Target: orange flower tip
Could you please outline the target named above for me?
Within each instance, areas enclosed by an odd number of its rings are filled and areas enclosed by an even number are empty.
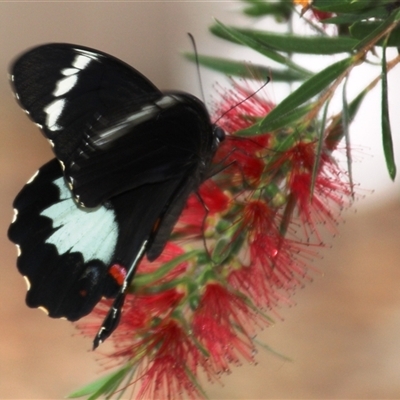
[[[293,4],[303,6],[301,7],[306,7],[311,5],[313,1],[311,0],[293,0]]]
[[[333,13],[319,10],[314,8],[312,5],[314,1],[312,0],[293,0],[293,4],[295,5],[299,5],[302,7],[301,14],[299,15],[304,16],[305,12],[311,9],[312,12],[314,16],[317,20],[322,21],[329,18],[333,15]]]
[[[303,16],[306,11],[311,8],[312,2],[314,1],[310,0],[293,0],[293,4],[295,5],[299,5],[302,7],[301,14],[299,15]]]

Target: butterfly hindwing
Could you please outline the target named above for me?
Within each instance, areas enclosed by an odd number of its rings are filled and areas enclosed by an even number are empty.
[[[30,307],[44,307],[52,317],[65,317],[71,320],[75,320],[90,312],[101,297],[115,295],[118,287],[108,275],[108,269],[116,248],[118,236],[118,227],[114,210],[105,206],[83,212],[76,204],[65,183],[58,160],[52,160],[40,169],[33,179],[28,182],[15,199],[14,204],[16,217],[9,229],[9,238],[19,247],[18,269],[27,279],[29,288],[26,301]]]
[[[76,320],[89,313],[102,297],[114,297],[122,284],[115,280],[110,272],[113,265],[121,266],[126,272],[134,260],[144,241],[156,237],[158,232],[163,232],[161,241],[157,240],[157,253],[161,252],[175,223],[169,222],[170,215],[178,216],[178,213],[170,214],[170,208],[183,208],[186,199],[182,195],[192,186],[187,186],[187,177],[183,172],[174,179],[143,185],[114,197],[103,205],[92,209],[80,207],[74,199],[63,176],[59,163],[54,159],[42,167],[24,187],[14,201],[15,219],[9,228],[8,237],[18,246],[19,254],[17,265],[20,273],[26,277],[29,288],[26,299],[27,303],[30,307],[43,307],[51,317],[64,317],[70,320]],[[149,251],[153,250],[150,244]]]

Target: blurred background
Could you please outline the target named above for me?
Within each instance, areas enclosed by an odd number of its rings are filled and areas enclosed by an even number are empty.
[[[70,42],[92,47],[110,53],[135,67],[161,88],[182,90],[199,95],[199,83],[194,65],[184,60],[180,52],[192,50],[186,33],[191,32],[195,36],[200,53],[229,56],[246,60],[259,59],[249,52],[230,46],[206,32],[214,17],[226,23],[245,25],[255,23],[240,16],[241,3],[229,1],[207,2],[188,1],[104,2],[57,2],[0,2],[0,242],[1,260],[0,296],[0,398],[60,398],[99,376],[103,368],[96,361],[102,354],[90,352],[91,340],[81,338],[69,322],[49,319],[41,311],[28,309],[24,304],[25,284],[15,267],[16,253],[14,246],[7,240],[6,232],[12,217],[12,201],[29,177],[52,156],[48,144],[18,106],[12,96],[6,73],[11,60],[29,47],[46,42]],[[345,213],[336,238],[326,240],[334,245],[322,253],[323,259],[314,261],[314,282],[299,291],[293,299],[297,307],[279,309],[280,317],[275,326],[260,333],[259,339],[292,360],[288,361],[260,349],[257,365],[246,365],[233,369],[233,373],[221,380],[224,385],[209,385],[206,389],[211,399],[326,398],[400,398],[400,222],[399,183],[392,184],[386,174],[380,143],[379,89],[368,99],[351,129],[356,150],[354,180],[360,183],[360,199],[351,210]],[[399,135],[400,115],[398,111],[400,72],[394,70],[388,83],[391,97],[393,133]],[[202,70],[207,101],[211,99],[213,83],[217,81],[224,85],[228,81],[216,73]],[[277,102],[285,96],[287,89],[277,83],[267,87],[268,97]],[[399,164],[399,139],[395,144]]]

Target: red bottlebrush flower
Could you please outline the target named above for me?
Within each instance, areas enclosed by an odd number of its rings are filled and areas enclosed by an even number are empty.
[[[315,179],[313,194],[311,194],[312,177],[311,173],[300,173],[292,176],[289,184],[291,192],[296,200],[297,211],[306,232],[309,226],[313,233],[317,234],[318,238],[317,224],[324,224],[328,223],[331,230],[335,233],[336,219],[342,209],[349,204],[352,194],[352,189],[335,164],[327,160],[322,163],[321,168]]]
[[[195,398],[205,396],[197,382],[198,373],[201,368],[211,380],[217,380],[222,372],[229,372],[231,366],[244,360],[252,362],[255,351],[253,331],[257,325],[271,323],[263,312],[275,314],[278,304],[290,303],[289,295],[307,279],[308,259],[318,255],[310,246],[322,246],[310,240],[310,231],[316,231],[317,224],[335,221],[334,208],[342,207],[351,192],[348,184],[342,182],[342,175],[324,142],[316,169],[317,140],[312,130],[303,133],[305,137],[294,143],[293,129],[244,137],[236,136],[234,132],[248,127],[259,118],[264,117],[274,106],[256,95],[241,103],[251,92],[236,84],[234,89],[223,94],[221,104],[217,109],[221,117],[217,122],[227,133],[226,139],[221,145],[214,160],[218,174],[201,185],[198,195],[191,196],[174,229],[172,236],[163,253],[155,262],[142,261],[132,288],[133,293],[127,295],[119,327],[110,338],[115,348],[109,359],[123,363],[135,370],[136,398]],[[108,310],[107,301],[103,301],[92,315],[102,320]],[[79,324],[85,333],[94,335],[99,327],[86,321]],[[185,252],[183,243],[196,240],[200,250]],[[296,235],[299,226],[303,226],[306,233],[305,244]],[[202,247],[201,237],[207,239],[206,248]]]
[[[247,228],[250,232],[250,235],[253,236],[258,233],[275,231],[277,232],[276,226],[277,218],[277,210],[272,208],[264,201],[254,199],[246,202],[243,208],[242,215],[243,213],[243,223]]]
[[[250,255],[251,265],[263,268],[265,278],[273,286],[280,289],[290,290],[300,285],[300,275],[303,279],[307,270],[304,264],[295,257],[304,250],[299,243],[283,237],[278,234],[272,235],[266,232],[256,235],[250,244]]]
[[[229,281],[234,287],[247,295],[259,306],[268,308],[277,303],[277,299],[275,293],[276,287],[288,287],[291,275],[282,281],[281,263],[287,250],[282,244],[284,240],[280,233],[277,225],[279,218],[277,215],[277,210],[272,209],[264,200],[249,200],[240,212],[243,216],[242,225],[242,230],[247,230],[248,240],[248,254],[246,258],[247,262],[242,264],[240,268],[236,268],[229,274]],[[290,271],[290,263],[283,262],[283,267],[287,272]]]
[[[259,233],[255,234],[249,245],[249,261],[247,266],[242,266],[233,270],[229,276],[229,281],[232,286],[249,297],[260,308],[271,310],[280,303],[290,303],[287,296],[292,293],[294,289],[300,286],[306,275],[307,267],[306,263],[298,257],[305,251],[304,246],[297,242],[282,237],[278,231]],[[306,253],[310,253],[309,249]]]
[[[206,180],[201,186],[197,194],[192,194],[189,198],[185,208],[182,213],[174,230],[174,233],[179,234],[185,234],[186,237],[201,237],[208,227],[207,219],[212,217],[219,213],[223,212],[227,207],[230,200],[229,198],[213,180]]]
[[[150,262],[145,258],[143,259],[138,268],[138,275],[144,274],[148,275],[154,272],[159,271],[161,266],[181,255],[185,253],[184,249],[173,242],[169,241],[171,242],[167,242],[162,254],[154,261]],[[169,271],[159,279],[155,279],[152,283],[159,283],[172,280],[178,276],[184,274],[188,266],[188,262],[182,262]]]
[[[227,186],[240,185],[245,181],[245,184],[254,185],[259,183],[265,166],[263,158],[268,151],[268,147],[271,137],[268,133],[258,135],[250,137],[243,137],[233,136],[232,134],[240,130],[247,128],[270,112],[274,106],[270,101],[263,99],[258,95],[251,96],[252,92],[236,83],[235,82],[232,90],[220,93],[222,100],[216,105],[214,114],[220,117],[217,120],[219,126],[228,134],[225,141],[221,145],[215,158],[215,162],[222,162],[228,167],[225,172],[225,176],[229,177]]]
[[[249,331],[254,322],[256,316],[254,312],[246,303],[243,298],[231,292],[226,288],[217,283],[208,283],[206,286],[198,308],[194,314],[192,325],[194,334],[196,338],[210,354],[209,362],[215,375],[224,372],[229,371],[229,363],[240,364],[241,358],[252,362],[255,350]]]
[[[118,328],[115,332],[112,337],[116,350],[112,356],[114,359],[122,357],[131,357],[135,350],[135,337],[146,333],[154,322],[169,317],[174,310],[180,303],[185,294],[174,288],[156,293],[144,294],[127,294],[123,308],[121,321]],[[78,322],[77,325],[84,335],[92,337],[98,330],[100,321],[104,319],[108,312],[112,301],[103,298],[100,302],[89,316]]]
[[[150,398],[163,399],[177,399],[184,398],[185,394],[192,398],[201,398],[202,394],[195,382],[196,374],[199,363],[204,364],[205,360],[204,357],[196,346],[190,339],[188,335],[176,321],[172,319],[165,319],[143,339],[143,345],[146,346],[146,354],[150,355],[148,364],[140,373],[140,388],[137,395],[137,399],[146,399]]]
[[[244,185],[251,187],[255,187],[260,181],[266,165],[262,159],[262,152],[265,151],[265,146],[259,145],[250,138],[237,138],[229,135],[217,153],[216,162],[222,162],[227,166],[226,170],[222,171],[221,176],[217,178],[223,187],[241,187]],[[250,148],[252,143],[253,148]]]
[[[316,161],[316,152],[317,142],[304,141],[297,143],[289,149],[283,152],[275,158],[267,168],[271,171],[279,170],[285,174],[285,183],[288,193],[293,199],[306,234],[310,233],[308,227],[318,235],[316,228],[317,224],[329,222],[332,227],[335,223],[335,215],[332,210],[336,208],[342,209],[347,202],[347,199],[351,197],[352,190],[347,180],[343,179],[343,174],[340,170],[328,151],[322,149],[318,163],[318,167],[314,173],[314,165]],[[313,192],[312,193],[313,176],[315,172]]]
[[[233,88],[230,90],[221,90],[220,95],[221,99],[214,108],[214,113],[217,117],[217,123],[226,133],[231,134],[248,127],[255,123],[258,119],[266,116],[274,107],[273,103],[267,100],[262,98],[257,94],[253,95],[254,92],[249,89],[242,86],[235,82],[233,82]],[[254,138],[256,143],[265,140],[262,135],[258,135]]]
[[[133,295],[128,293],[126,297],[122,312],[122,316],[119,328],[114,334],[112,338],[118,338],[116,341],[116,347],[121,350],[115,353],[113,357],[120,357],[130,353],[130,347],[132,343],[132,332],[140,332],[145,331],[152,324],[155,319],[163,318],[171,314],[184,296],[184,292],[175,288],[169,289],[168,287],[163,290],[162,288],[152,293],[142,292]],[[163,285],[184,274],[188,266],[188,262],[180,262],[171,270],[166,270],[162,276],[160,273],[163,265],[183,254],[183,249],[173,243],[168,242],[164,251],[157,260],[151,263],[146,259],[143,260],[138,269],[138,275],[137,280],[140,280],[140,275],[145,276],[149,283],[147,285]],[[112,300],[102,299],[90,315],[77,323],[78,328],[87,336],[93,336],[97,333],[100,321],[104,320],[112,304]]]
[[[119,330],[121,331],[125,330],[128,334],[128,341],[131,333],[137,329],[144,330],[148,328],[153,323],[155,319],[161,319],[169,316],[182,300],[185,294],[174,288],[162,291],[158,293],[151,294],[129,295],[125,301],[124,310],[124,317],[121,323],[122,328]],[[142,317],[138,318],[138,314],[142,314]]]

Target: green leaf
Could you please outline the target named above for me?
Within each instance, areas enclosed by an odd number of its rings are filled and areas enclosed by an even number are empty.
[[[346,156],[350,187],[353,188],[352,168],[352,164],[351,145],[349,131],[350,118],[349,111],[349,106],[347,100],[346,89],[347,79],[343,85],[342,100],[342,123],[346,146]]]
[[[78,390],[68,395],[67,398],[76,398],[90,395],[90,400],[94,400],[104,394],[113,392],[118,387],[132,367],[129,363],[122,368],[93,382]]]
[[[376,0],[313,0],[313,6],[317,9],[323,11],[337,13],[346,13],[359,12],[363,10],[367,9],[376,4]]]
[[[352,56],[343,60],[337,62],[324,69],[302,84],[300,87],[287,97],[278,105],[262,120],[249,128],[254,132],[267,132],[271,131],[270,127],[278,120],[298,107],[322,92],[325,89],[337,78],[354,62]],[[249,131],[247,130],[241,131],[241,133]]]
[[[291,14],[292,9],[292,5],[290,3],[280,2],[273,2],[269,3],[256,0],[246,0],[245,2],[251,4],[243,10],[244,14],[249,15],[247,16],[257,17],[269,15],[273,16],[276,20],[280,21],[284,21],[288,20]]]
[[[353,14],[342,14],[323,20],[324,24],[330,23],[335,24],[346,24],[350,25],[356,22],[361,21],[371,20],[373,18],[378,20],[382,20],[388,18],[388,12],[387,7],[383,6],[378,6],[380,7],[376,7],[357,12]]]
[[[265,31],[246,29],[242,29],[230,27],[230,29],[234,29],[239,33],[255,40],[267,46],[276,50],[291,53],[327,55],[347,52],[351,52],[353,48],[358,42],[358,40],[349,37],[341,36],[336,37],[322,36],[298,36],[290,34],[279,34]]]
[[[272,132],[287,126],[292,126],[296,124],[302,117],[310,112],[315,105],[313,103],[298,107],[285,113],[278,116],[272,121],[268,125],[268,130],[264,130],[260,129],[259,123],[254,124],[248,128],[236,132],[236,135],[241,136],[250,136],[261,133]]]
[[[271,76],[274,81],[279,81],[290,82],[304,80],[305,76],[293,70],[278,70],[258,65],[218,57],[199,55],[198,58],[200,64],[204,66],[222,73],[229,76],[237,76],[245,78],[261,80],[265,81]],[[191,53],[184,53],[184,57],[192,61],[196,61],[195,55]]]
[[[324,135],[326,122],[327,118],[327,114],[330,102],[329,101],[325,103],[323,114],[320,126],[320,130],[318,136],[318,140],[317,149],[314,162],[312,174],[312,179],[310,187],[310,198],[312,199],[314,191],[316,180],[317,175],[319,167],[319,163],[321,158],[322,149],[322,145],[324,141]]]
[[[353,24],[350,28],[350,32],[353,37],[360,40],[364,39],[365,37],[369,37],[373,36],[373,34],[382,23],[378,21],[364,21],[362,22],[358,22]],[[400,47],[400,27],[393,29],[386,45],[388,47]],[[375,44],[382,47],[384,39],[382,39]]]
[[[161,279],[168,273],[178,265],[186,261],[196,258],[203,250],[192,250],[178,256],[160,266],[158,269],[150,273],[141,274],[137,274],[132,284],[136,289],[136,287],[145,286],[155,282]]]
[[[391,179],[394,180],[396,176],[396,168],[394,156],[392,137],[389,116],[388,94],[387,75],[386,52],[386,47],[384,42],[383,48],[382,61],[382,71],[381,75],[382,89],[382,135],[383,146],[386,162],[387,168]]]
[[[213,261],[216,265],[221,265],[230,255],[231,249],[230,242],[230,238],[227,238],[223,237],[217,241],[216,246],[215,246],[211,257]]]
[[[400,10],[397,10],[391,14],[389,18],[388,18],[382,22],[366,36],[355,46],[355,49],[360,49],[367,45],[371,42],[375,40],[378,36],[384,32],[393,24],[397,24],[400,18]]]
[[[209,29],[214,34],[220,37],[231,41],[248,47],[271,59],[276,62],[280,63],[298,72],[307,76],[311,76],[313,74],[311,72],[296,64],[291,59],[280,54],[272,48],[249,36],[242,33],[237,29],[232,27],[228,27],[216,20],[216,24]]]
[[[329,127],[330,132],[325,141],[328,149],[334,150],[339,142],[340,142],[344,135],[342,118],[344,113],[340,113],[340,116],[332,121],[330,128]],[[360,106],[366,95],[369,91],[364,89],[353,101],[348,104],[348,114],[349,122],[351,123],[359,109]]]

